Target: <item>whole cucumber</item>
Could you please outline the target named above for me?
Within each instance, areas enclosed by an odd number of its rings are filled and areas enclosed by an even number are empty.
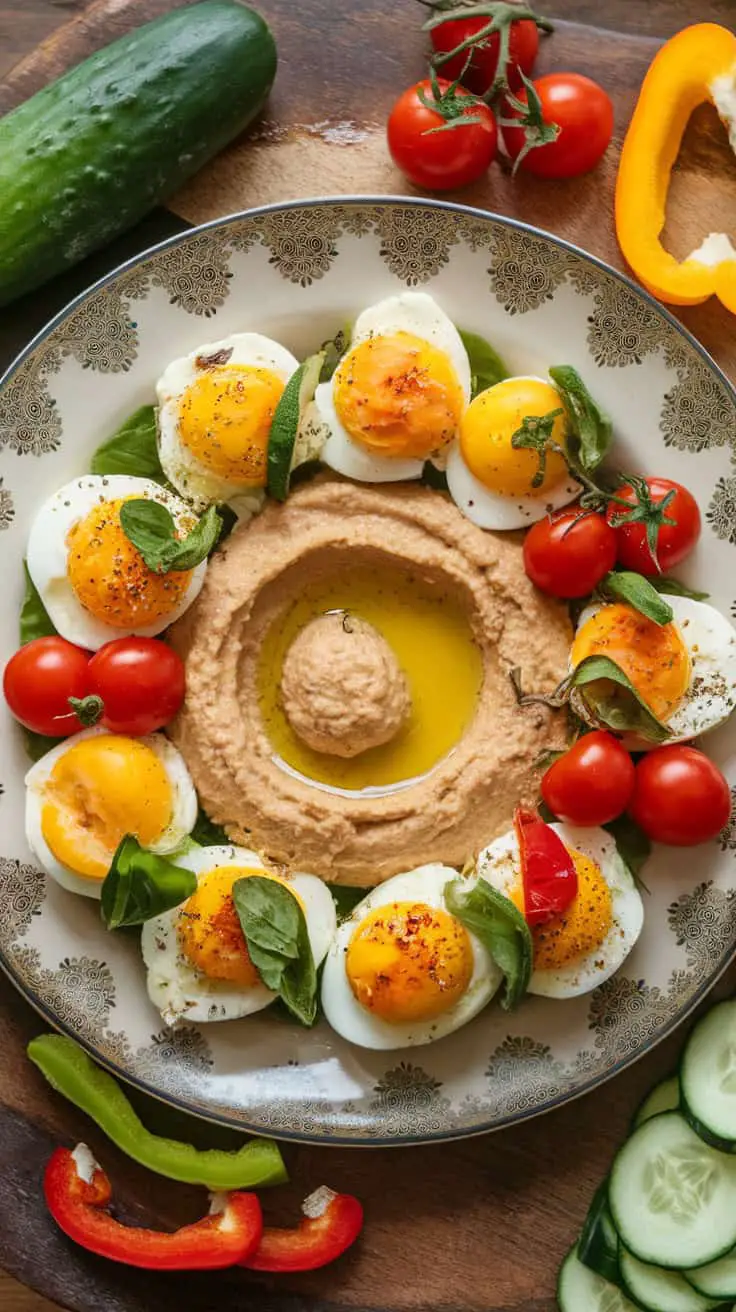
[[[273,37],[263,18],[235,0],[205,0],[152,21],[90,57],[0,120],[0,306],[33,289],[126,230],[167,197],[249,124],[264,105],[275,76],[277,59]]]

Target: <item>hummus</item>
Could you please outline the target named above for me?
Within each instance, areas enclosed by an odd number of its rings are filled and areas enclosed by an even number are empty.
[[[284,505],[269,504],[260,517],[236,529],[210,563],[200,598],[171,630],[171,640],[186,662],[187,698],[170,732],[188,763],[204,809],[235,841],[258,850],[265,858],[345,884],[371,886],[399,872],[432,861],[458,866],[511,825],[514,806],[534,804],[538,789],[534,763],[545,749],[563,744],[565,722],[541,706],[517,707],[508,671],[519,665],[525,686],[550,690],[565,676],[572,633],[565,607],[534,590],[523,569],[521,535],[488,533],[476,527],[441,493],[417,485],[367,486],[322,477],[295,490]],[[345,571],[350,561],[377,561],[409,569],[442,583],[464,600],[484,669],[476,715],[457,745],[424,777],[376,794],[335,790],[301,779],[277,763],[259,711],[258,656],[265,634],[289,611],[314,572],[337,565]],[[394,671],[383,671],[383,696],[395,697]]]

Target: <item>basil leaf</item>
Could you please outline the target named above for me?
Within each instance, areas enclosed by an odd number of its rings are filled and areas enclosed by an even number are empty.
[[[39,760],[60,743],[65,741],[64,737],[51,737],[40,734],[21,726],[24,738],[26,751],[30,759],[35,762]]]
[[[422,470],[421,480],[424,485],[439,491],[448,491],[448,486],[447,476],[445,470],[439,468],[430,461],[425,461]]]
[[[226,845],[231,842],[224,829],[209,818],[200,806],[196,821],[190,836],[195,842],[202,846]]]
[[[135,498],[125,501],[120,511],[120,520],[124,533],[141,554],[148,568],[159,574],[193,569],[207,557],[218,541],[223,522],[214,506],[210,506],[183,540],[177,539],[174,520],[168,508],[156,501],[145,498]]]
[[[101,475],[123,474],[148,478],[160,484],[168,486],[158,455],[156,416],[155,409],[151,404],[140,408],[124,423],[110,439],[100,445],[93,454],[90,466],[90,473]]]
[[[46,610],[42,600],[30,576],[25,560],[23,564],[25,580],[25,591],[19,618],[19,637],[21,646],[39,637],[56,635],[57,631]]]
[[[699,601],[709,600],[710,593],[693,589],[680,580],[671,577],[660,575],[654,575],[647,580],[658,593],[681,596]]]
[[[610,658],[600,655],[585,657],[574,669],[566,682],[571,691],[571,706],[589,724],[591,712],[596,726],[604,725],[619,733],[634,732],[655,743],[661,743],[670,737],[670,731],[653,713],[640,696],[623,670]],[[596,687],[601,684],[614,686]]]
[[[125,835],[117,848],[101,890],[101,910],[103,920],[109,930],[138,925],[179,905],[193,894],[197,886],[196,875],[162,856],[143,849],[133,835]]]
[[[658,592],[644,576],[631,571],[612,571],[604,577],[600,586],[602,591],[629,605],[658,625],[666,625],[673,620],[673,612],[671,606],[661,598]]]
[[[313,1025],[317,1011],[317,977],[304,914],[296,898],[285,885],[274,880],[258,876],[251,876],[236,881],[233,887],[233,899],[251,960],[266,987],[279,995],[291,1013],[305,1026]]]
[[[444,896],[448,910],[471,932],[480,940],[504,975],[505,983],[501,1005],[506,1010],[512,1010],[517,1006],[527,991],[533,968],[533,942],[531,932],[524,917],[513,902],[501,894],[482,878],[468,891],[463,892],[463,881],[459,877],[445,885]]]
[[[620,856],[629,869],[635,881],[640,883],[640,873],[651,852],[651,843],[648,837],[630,816],[625,813],[615,820],[603,826],[613,837]]]
[[[349,348],[352,334],[352,325],[348,323],[331,338],[321,344],[320,351],[324,353],[324,357],[319,374],[319,382],[325,382],[331,380],[340,361]]]
[[[458,330],[461,339],[468,355],[471,373],[471,399],[488,388],[509,377],[509,370],[492,346],[482,337],[473,333]]]
[[[591,472],[597,468],[609,451],[613,438],[611,418],[594,400],[578,372],[571,366],[561,365],[549,368],[549,374],[559,393],[564,404],[571,432],[572,453],[584,471]]]
[[[368,894],[369,890],[364,888],[327,884],[336,908],[338,921],[341,922],[349,917],[355,906]]]

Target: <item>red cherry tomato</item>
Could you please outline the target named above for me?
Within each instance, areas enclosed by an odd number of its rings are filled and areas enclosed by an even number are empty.
[[[615,527],[618,562],[625,567],[648,576],[667,571],[680,563],[690,554],[698,540],[701,530],[701,518],[697,503],[691,493],[682,485],[669,479],[653,477],[642,479],[644,510],[648,501],[653,509],[654,522],[658,523],[656,543],[656,562],[649,549],[645,522],[623,523]],[[642,490],[628,484],[616,490],[616,495],[632,506],[642,505]],[[618,518],[627,513],[625,507],[611,501],[607,509],[607,521],[615,526]],[[666,506],[662,509],[664,498],[673,493]]]
[[[615,819],[623,813],[631,800],[634,788],[635,768],[630,755],[613,735],[604,731],[594,731],[584,735],[561,757],[548,768],[541,780],[541,796],[553,813],[562,820],[579,826],[601,826]]]
[[[70,707],[69,697],[83,698],[87,692],[89,653],[58,636],[48,636],[34,639],[19,649],[7,664],[3,678],[4,696],[13,715],[30,730],[46,736],[63,737],[79,732],[84,727]]]
[[[716,837],[727,823],[731,812],[731,794],[728,783],[719,769],[704,753],[689,745],[666,745],[643,755],[636,766],[634,792],[630,808],[631,817],[652,840],[676,846],[690,846],[705,842]]]
[[[575,73],[552,73],[536,79],[533,84],[540,101],[542,118],[546,124],[555,124],[560,128],[557,137],[528,151],[520,161],[519,168],[535,176],[558,179],[574,177],[587,172],[596,166],[610,143],[613,130],[613,106],[607,93],[591,79]],[[512,160],[519,158],[527,142],[523,111],[507,105],[503,118],[520,119],[520,126],[502,126],[503,141]],[[527,107],[529,94],[525,86],[516,93],[521,104]]]
[[[428,79],[406,90],[391,109],[387,127],[388,146],[394,162],[416,186],[431,190],[451,190],[465,186],[480,177],[493,161],[497,148],[497,130],[495,116],[485,104],[476,102],[462,87],[451,90],[451,82],[437,78],[438,100]],[[434,104],[440,105],[440,111],[422,103],[419,92]],[[472,117],[479,122],[465,122]]]
[[[459,78],[468,89],[479,95],[484,95],[492,86],[497,76],[499,55],[500,39],[498,32],[494,32],[470,49],[465,50],[442,63],[440,69],[443,76],[453,80]],[[519,70],[527,76],[531,75],[539,48],[539,33],[536,23],[530,19],[511,21],[509,35],[509,55],[506,67],[506,81],[512,90],[521,86],[522,80]],[[462,19],[450,19],[431,30],[430,37],[433,48],[438,54],[448,53],[481,31],[489,22],[489,17],[471,17]]]
[[[129,637],[111,641],[100,648],[90,660],[87,691],[100,697],[103,703],[102,724],[112,732],[138,736],[153,732],[169,722],[182,705],[185,691],[185,675],[183,662],[176,652],[164,642],[153,638]]]
[[[613,567],[616,560],[616,535],[603,516],[590,512],[583,515],[578,508],[564,511],[552,517],[547,516],[533,525],[526,536],[523,548],[523,559],[527,575],[538,588],[556,598],[573,598],[587,596]]]

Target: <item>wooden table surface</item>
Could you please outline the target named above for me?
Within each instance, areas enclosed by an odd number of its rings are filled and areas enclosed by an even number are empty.
[[[263,1312],[389,1312],[472,1309],[478,1312],[552,1312],[555,1270],[640,1096],[673,1064],[682,1039],[676,1035],[612,1083],[563,1109],[498,1136],[422,1149],[356,1150],[289,1148],[286,1153],[294,1184],[284,1195],[287,1206],[322,1179],[357,1192],[367,1204],[367,1229],[359,1250],[333,1270],[277,1286],[220,1285],[227,1301],[215,1300],[212,1281],[142,1278],[87,1258],[58,1237],[46,1220],[38,1195],[39,1171],[53,1144],[86,1136],[94,1148],[104,1144],[84,1120],[49,1092],[24,1058],[24,1045],[42,1025],[4,979],[0,980],[0,1265],[56,1301],[50,1302],[0,1272],[0,1308],[13,1312],[50,1312],[62,1305],[80,1312],[140,1312],[161,1302],[200,1312],[251,1304]],[[179,226],[269,200],[317,194],[408,190],[386,159],[381,125],[393,96],[423,69],[418,7],[406,0],[255,0],[275,30],[282,62],[265,130],[254,143],[236,145],[134,234],[52,287],[3,313],[0,323],[0,368],[54,310],[106,268]],[[542,66],[586,71],[606,85],[615,100],[616,134],[611,154],[594,176],[553,187],[526,178],[513,185],[499,172],[461,197],[561,233],[614,263],[619,261],[611,224],[611,196],[617,149],[647,64],[660,40],[692,20],[692,0],[551,0],[540,9],[561,24],[542,49]],[[134,25],[187,0],[0,0],[0,113],[10,108],[64,68]],[[715,116],[703,111],[687,133],[684,165],[674,180],[667,232],[672,249],[684,254],[713,226],[728,227],[736,207],[736,170]],[[104,1157],[130,1219],[192,1217],[196,1195],[181,1189],[172,1205],[169,1186],[138,1170],[105,1144]],[[683,319],[736,379],[735,320],[714,304],[684,312]],[[138,1100],[147,1123],[184,1137],[189,1129],[153,1103]],[[734,24],[734,0],[701,0],[697,17]],[[324,130],[326,124],[350,124],[350,145],[337,145]]]

